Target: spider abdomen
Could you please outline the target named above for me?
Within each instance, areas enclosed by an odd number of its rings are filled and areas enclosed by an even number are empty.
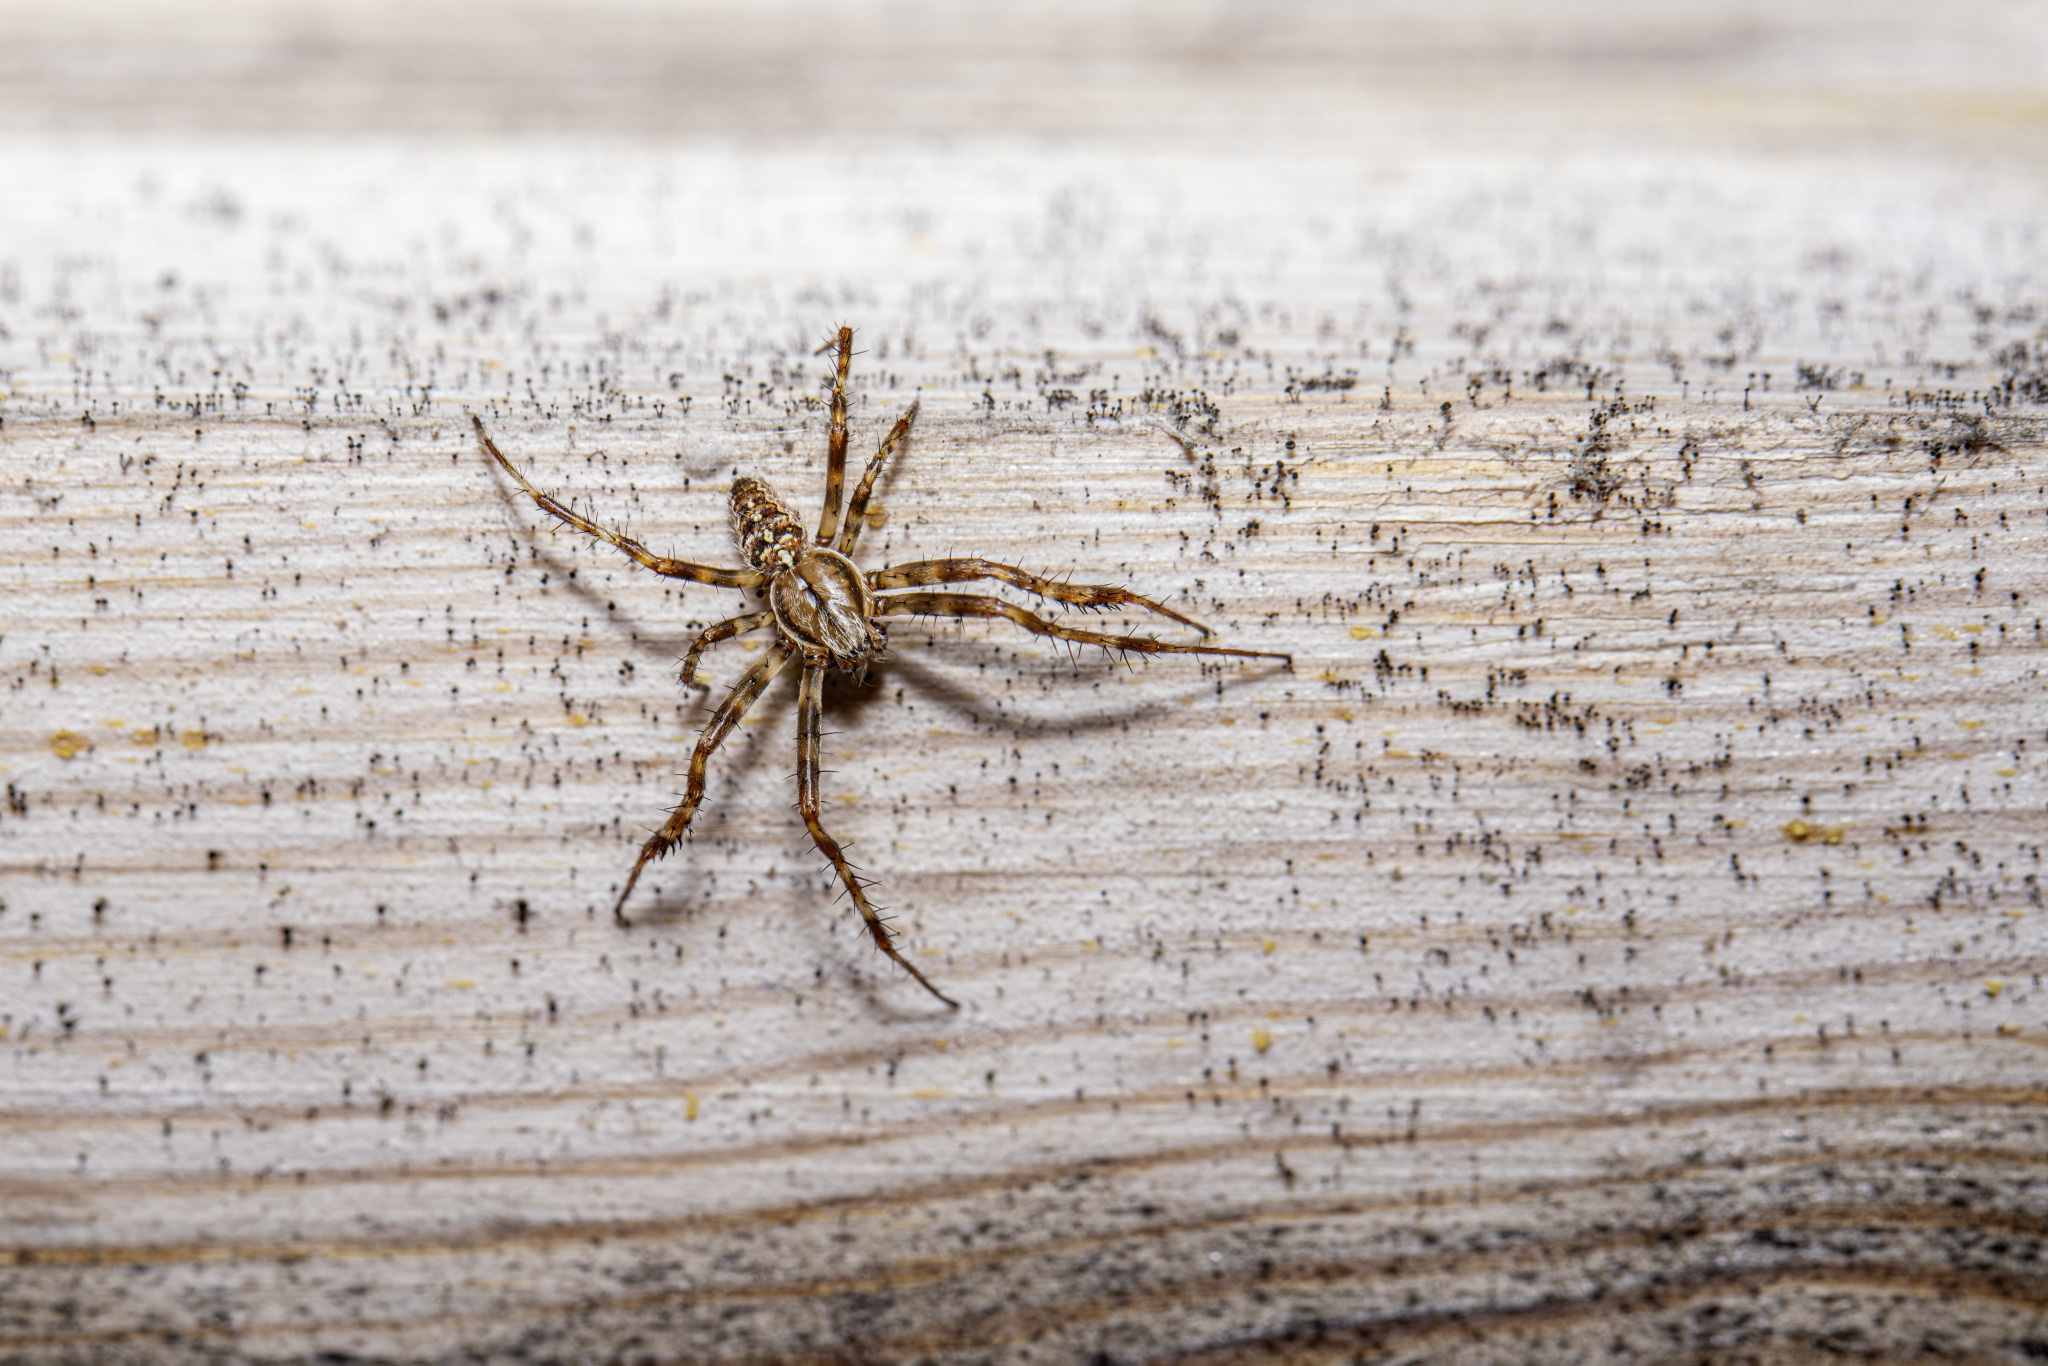
[[[750,475],[735,478],[729,494],[733,535],[748,566],[771,575],[793,568],[809,543],[795,515],[766,482]]]

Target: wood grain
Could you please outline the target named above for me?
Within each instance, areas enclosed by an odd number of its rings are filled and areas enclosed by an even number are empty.
[[[1126,1360],[2030,1359],[2048,1349],[2043,972],[2048,482],[2037,152],[1793,154],[1724,141],[1675,168],[1623,132],[1570,153],[1461,143],[1020,144],[979,123],[962,143],[702,140],[247,140],[201,125],[137,146],[106,111],[82,133],[0,150],[18,206],[0,264],[0,1030],[0,1360]],[[855,324],[855,455],[918,399],[916,439],[879,492],[861,563],[974,553],[1151,594],[1295,668],[1162,657],[1128,667],[995,625],[893,624],[887,665],[827,698],[827,816],[958,1013],[940,1007],[865,944],[793,811],[794,689],[782,679],[718,758],[698,829],[643,881],[632,930],[610,923],[609,900],[669,802],[705,706],[670,674],[695,632],[743,595],[658,581],[550,526],[474,448],[471,411],[535,480],[665,553],[728,560],[724,488],[741,469],[812,505],[825,456],[822,340]],[[716,690],[759,657],[734,640],[707,656]]]

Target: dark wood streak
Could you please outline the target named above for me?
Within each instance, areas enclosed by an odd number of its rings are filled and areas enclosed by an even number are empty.
[[[1626,1223],[1594,1233],[1562,1231],[1514,1241],[1363,1256],[1286,1255],[1219,1275],[1148,1277],[1142,1289],[1105,1298],[1059,1293],[1058,1316],[1068,1326],[1234,1294],[1278,1295],[1286,1292],[1523,1276],[1573,1267],[1627,1266],[1650,1252],[1659,1255],[1641,1270],[1650,1285],[1603,1285],[1590,1293],[1497,1307],[1455,1319],[1476,1337],[1515,1332],[1535,1320],[1623,1314],[1684,1302],[1725,1284],[1907,1289],[2036,1311],[2048,1279],[2031,1271],[1955,1264],[1978,1235],[1993,1234],[2037,1245],[2048,1238],[2048,1211],[1980,1215],[1948,1203],[1852,1200],[1723,1216],[1682,1209],[1665,1223]],[[1251,1229],[1298,1230],[1418,1208],[1532,1205],[1607,1193],[1609,1182],[1426,1191],[1398,1200],[1321,1200],[1238,1210],[1212,1219],[1153,1221],[1085,1237],[1033,1238],[1020,1245],[915,1258],[862,1274],[765,1280],[641,1294],[615,1294],[577,1307],[625,1316],[679,1307],[714,1316],[721,1305],[771,1304],[850,1296],[907,1296],[1017,1269],[1019,1263],[1079,1262],[1137,1244],[1168,1245],[1193,1235]],[[645,1227],[561,1229],[550,1241],[558,1245],[621,1239],[719,1238],[748,1230],[835,1222],[850,1210],[876,1218],[902,1218],[906,1205],[808,1206]],[[1826,1166],[1852,1171],[1862,1162],[2001,1166],[2009,1153],[1849,1152],[1753,1167],[1701,1166],[1640,1172],[1631,1183],[1661,1186],[1701,1177],[1761,1179]],[[1191,1359],[1235,1360],[1228,1353],[1245,1348],[1358,1346],[1379,1333],[1400,1341],[1430,1334],[1445,1316],[1396,1313],[1220,1345]],[[188,1262],[301,1261],[430,1257],[472,1251],[475,1244],[443,1242],[387,1247],[345,1243],[197,1248]],[[1948,1234],[1953,1249],[1948,1266],[1928,1262],[1856,1263],[1842,1251],[1801,1247],[1800,1240],[1837,1232],[1871,1232]],[[1024,1340],[1043,1328],[1043,1307],[939,1325],[891,1342],[896,1352]],[[1767,1234],[1781,1264],[1749,1270],[1686,1265],[1684,1249],[1741,1246]],[[162,1340],[163,1331],[129,1329],[50,1337],[0,1337],[0,1345],[19,1349],[68,1341],[119,1342]],[[162,1259],[139,1254],[90,1262],[77,1257],[16,1254],[16,1267],[143,1266]],[[509,1321],[547,1322],[569,1307],[555,1303],[511,1310]],[[462,1316],[426,1319],[447,1329],[466,1326]]]
[[[1013,1165],[996,1174],[894,1189],[888,1205],[909,1206],[1071,1181],[1203,1166],[1242,1158],[1380,1149],[1478,1147],[1817,1113],[1917,1113],[1959,1110],[2008,1111],[2021,1115],[2048,1104],[2048,1087],[1954,1088],[1862,1088],[1762,1096],[1508,1121],[1431,1124],[1411,1136],[1369,1132],[1338,1136],[1316,1133],[1154,1148],[1141,1153],[1095,1156],[1082,1161]],[[246,1257],[290,1258],[312,1255],[316,1249],[353,1248],[362,1253],[427,1253],[506,1245],[538,1246],[595,1239],[676,1237],[712,1224],[739,1227],[815,1220],[874,1205],[875,1196],[861,1193],[734,1215],[530,1224],[449,1239],[323,1240],[317,1244],[17,1245],[11,1253],[19,1263],[123,1265]],[[137,1199],[152,1194],[313,1186],[472,1184],[498,1179],[646,1178],[713,1169],[734,1162],[781,1162],[830,1149],[878,1147],[925,1126],[897,1126],[893,1131],[853,1141],[825,1136],[653,1157],[411,1167],[403,1171],[325,1171],[260,1178],[211,1175],[165,1181],[105,1180],[92,1183],[94,1191]],[[2048,1169],[2048,1154],[1924,1150],[1886,1148],[1866,1154],[1896,1164],[1979,1161],[2020,1170]],[[985,1126],[1088,1114],[1080,1103],[1058,1102],[981,1121]],[[1683,1168],[1656,1169],[1627,1179],[1650,1185]],[[0,1194],[35,1195],[40,1187],[0,1185]],[[1511,1189],[1524,1194],[1549,1189],[1543,1182],[1521,1182]],[[1398,1208],[1400,1203],[1365,1201],[1345,1208]]]

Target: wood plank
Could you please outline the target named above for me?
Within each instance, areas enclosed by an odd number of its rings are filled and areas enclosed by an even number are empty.
[[[1723,146],[1677,172],[1619,141],[1551,159],[1462,147],[905,144],[242,141],[195,131],[140,149],[107,132],[4,148],[19,206],[0,270],[0,780],[0,1098],[0,1355],[10,1360],[820,1358],[1578,1359],[1593,1352],[1792,1360],[1822,1349],[2020,1359],[2047,1338],[2043,1190],[2044,519],[2041,192],[2018,156],[1956,172],[1917,152],[1918,197],[1872,155],[1842,165]],[[702,821],[615,928],[608,908],[705,715],[669,669],[740,594],[660,582],[549,526],[475,450],[470,411],[536,479],[668,553],[729,561],[724,490],[745,469],[813,506],[824,454],[820,343],[841,320],[857,326],[855,455],[917,399],[917,438],[883,485],[862,564],[971,553],[1150,593],[1295,667],[1071,654],[1005,627],[893,625],[886,665],[828,698],[828,810],[953,1013],[865,945],[790,807],[794,689],[783,679],[718,757]],[[721,689],[760,656],[738,641],[710,656]]]

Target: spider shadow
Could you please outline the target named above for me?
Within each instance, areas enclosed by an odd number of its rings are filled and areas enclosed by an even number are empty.
[[[748,714],[760,724],[738,727],[713,757],[705,799],[684,842],[672,852],[671,859],[687,860],[694,846],[703,859],[711,848],[739,852],[738,864],[722,858],[723,870],[746,881],[743,914],[759,914],[798,928],[802,952],[815,957],[824,977],[840,978],[885,1023],[923,1024],[956,1016],[954,1011],[932,1002],[892,964],[873,951],[857,915],[793,809],[796,720],[795,690],[800,663],[793,661]],[[719,915],[731,911],[736,889],[695,894],[687,890],[699,882],[684,868],[679,889],[651,890],[638,910],[628,910],[634,926],[681,931],[715,909]],[[779,764],[791,797],[786,815],[759,800],[758,785],[748,802],[716,802],[719,787],[735,792],[761,780],[754,774],[769,764]],[[867,706],[880,694],[871,677],[868,687],[840,679],[839,695]],[[815,989],[796,975],[770,973],[770,984],[806,991]],[[836,918],[850,932],[823,934],[830,918]],[[901,1003],[892,998],[906,992],[912,997]]]
[[[559,587],[581,604],[588,617],[600,617],[612,628],[624,631],[637,650],[669,656],[677,667],[702,628],[648,627],[639,613],[619,605],[617,597],[582,580],[580,571],[594,567],[558,552],[550,541],[543,541],[534,528],[508,516],[508,528],[525,540],[535,553],[534,562],[544,568],[550,581],[540,586],[542,594]],[[704,625],[760,608],[765,602],[757,592],[728,589],[655,575],[606,547],[598,559],[608,559],[631,580],[673,586],[679,606],[686,588],[699,587],[723,600],[702,616]],[[530,500],[494,469],[499,491],[507,509],[530,508]],[[694,563],[708,563],[734,558],[728,545],[723,553]],[[565,529],[557,528],[557,534],[570,534]]]
[[[1017,701],[997,715],[989,700],[1000,693],[966,686],[952,670],[943,670],[893,647],[879,667],[883,681],[897,675],[914,682],[919,698],[942,707],[976,726],[999,723],[1026,737],[1046,737],[1120,729],[1127,725],[1169,714],[1173,703],[1186,694],[1177,692],[1170,699],[1133,698],[1125,705],[1096,705],[1080,716],[1069,712],[1041,719],[1030,714],[1025,701]],[[1225,692],[1282,671],[1277,667],[1270,669],[1239,669],[1229,675],[1197,673],[1195,680],[1206,690],[1220,686]],[[1066,671],[1068,681],[1077,686],[1102,680],[1090,678],[1086,660],[1076,663],[1054,664],[1050,667]],[[875,688],[857,704],[861,710],[872,705],[884,689]],[[1105,657],[1097,665],[1105,675],[1122,665]],[[947,641],[943,640],[930,653],[945,658]],[[986,661],[963,659],[960,669]],[[1009,664],[1010,672],[1024,672]]]
[[[746,724],[737,726],[712,755],[707,766],[705,795],[683,839],[650,872],[666,864],[671,871],[685,871],[692,847],[734,847],[758,842],[764,829],[764,814],[758,802],[733,803],[729,798],[745,791],[758,795],[758,772],[770,762],[782,762],[794,802],[796,668],[787,666],[749,710]],[[694,918],[703,901],[686,892],[642,887],[640,908],[626,910],[634,925],[676,926]],[[700,726],[711,715],[723,690],[715,685],[711,693],[693,693],[699,712],[692,722]],[[694,736],[677,749],[675,777],[682,779],[697,740]],[[679,791],[664,804],[657,818],[651,811],[645,827],[650,835],[680,799]]]

